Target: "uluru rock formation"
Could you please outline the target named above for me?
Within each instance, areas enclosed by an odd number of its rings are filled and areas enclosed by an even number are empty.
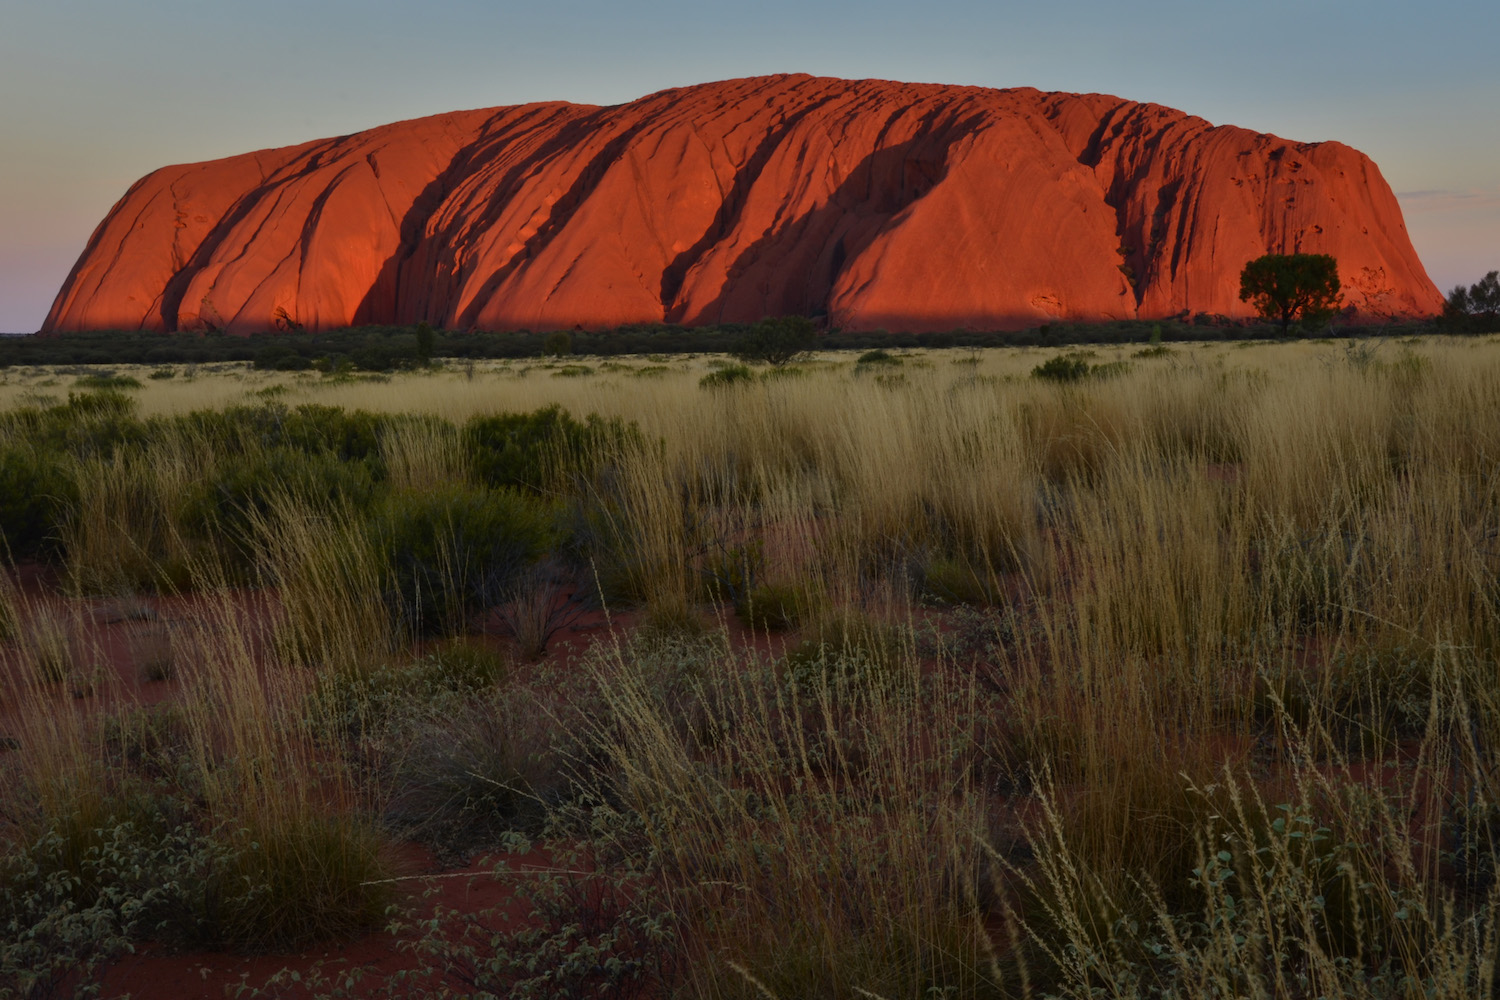
[[[1347,303],[1367,316],[1430,315],[1443,303],[1411,246],[1396,199],[1370,159],[1339,142],[1297,143],[1110,96],[788,76],[735,80],[670,90],[611,108],[550,103],[436,115],[336,138],[155,171],[135,184],[98,227],[54,303],[43,332],[108,329],[258,331],[426,321],[449,328],[509,329],[598,328],[642,322],[709,324],[796,313],[851,330],[1007,329],[1045,322],[1168,317],[1186,312],[1247,316],[1237,279],[1245,262],[1267,252],[1329,253],[1338,259]]]

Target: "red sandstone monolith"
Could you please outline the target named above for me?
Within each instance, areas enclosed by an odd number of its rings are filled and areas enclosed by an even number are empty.
[[[507,329],[602,328],[628,323],[714,324],[792,313],[827,317],[828,325],[853,330],[1009,329],[1047,322],[1251,313],[1238,297],[1238,276],[1245,262],[1270,251],[1335,255],[1348,304],[1369,318],[1427,315],[1443,304],[1411,246],[1396,199],[1370,159],[1339,142],[1297,143],[1110,96],[830,79],[796,75],[736,80],[666,91],[614,108],[553,103],[437,115],[328,140],[155,171],[134,185],[99,226],[53,304],[43,331],[110,329],[257,331],[426,321],[449,328]]]

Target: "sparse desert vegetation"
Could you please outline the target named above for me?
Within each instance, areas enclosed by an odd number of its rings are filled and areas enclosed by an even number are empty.
[[[1500,805],[1500,343],[1481,338],[968,351],[898,349],[733,368],[721,357],[626,357],[591,368],[560,356],[337,378],[234,364],[121,369],[101,382],[47,367],[0,373],[0,528],[15,564],[0,593],[0,996],[80,995],[133,949],[299,951],[381,930],[403,958],[394,972],[327,964],[242,989],[263,996],[1014,997],[1467,997],[1495,995]],[[483,905],[422,897],[443,869],[506,888]]]

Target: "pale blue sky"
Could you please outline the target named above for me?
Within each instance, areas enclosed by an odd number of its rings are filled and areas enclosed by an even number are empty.
[[[1112,93],[1299,140],[1339,139],[1371,155],[1398,194],[1418,251],[1440,289],[1474,281],[1500,262],[1500,2],[1474,0],[1281,0],[1234,4],[1212,0],[1055,0],[1051,4],[932,0],[909,2],[654,0],[632,3],[579,0],[528,3],[431,0],[422,5],[375,0],[0,0],[0,331],[34,331],[93,228],[133,181],[155,167],[282,145],[448,110],[558,99],[603,104],[624,102],[665,87],[777,72]]]

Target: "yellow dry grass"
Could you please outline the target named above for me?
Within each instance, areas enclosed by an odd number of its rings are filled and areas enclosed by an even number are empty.
[[[586,663],[599,693],[594,788],[640,823],[660,877],[697,935],[686,990],[702,996],[1152,996],[1490,996],[1500,939],[1494,871],[1500,820],[1500,544],[1500,345],[1488,340],[1431,338],[1415,343],[1190,344],[1144,358],[1133,348],[1095,348],[1092,364],[1129,363],[1114,376],[1058,386],[1029,377],[1055,350],[911,351],[879,369],[830,354],[745,386],[699,387],[719,358],[582,360],[593,372],[563,375],[561,363],[497,362],[349,382],[208,366],[135,392],[144,415],[262,402],[323,404],[449,420],[550,406],[633,421],[642,439],[614,454],[608,497],[585,495],[629,554],[630,591],[664,622],[701,611],[703,568],[715,554],[759,542],[765,578],[815,593],[807,635],[835,650],[791,664],[744,663],[727,644],[689,654],[617,645]],[[255,653],[227,617],[198,640],[207,668],[189,674],[186,709],[214,800],[274,810],[273,789],[287,785],[293,805],[359,798],[353,767],[314,752],[313,733],[286,708],[307,689],[292,664],[348,669],[388,655],[397,640],[372,601],[380,588],[353,515],[317,516],[288,504],[258,524],[259,562],[282,591],[281,644]],[[171,547],[171,501],[192,463],[186,440],[129,475],[98,468],[71,528],[75,562],[94,570]],[[471,474],[453,428],[430,420],[402,423],[380,442],[391,481],[417,491]],[[922,631],[937,575],[954,567],[990,605],[978,659]],[[36,706],[36,746],[83,746],[30,679],[8,694]],[[9,375],[0,407],[68,389],[66,376]],[[73,775],[89,754],[38,753],[37,775]],[[666,688],[661,657],[687,664]]]

